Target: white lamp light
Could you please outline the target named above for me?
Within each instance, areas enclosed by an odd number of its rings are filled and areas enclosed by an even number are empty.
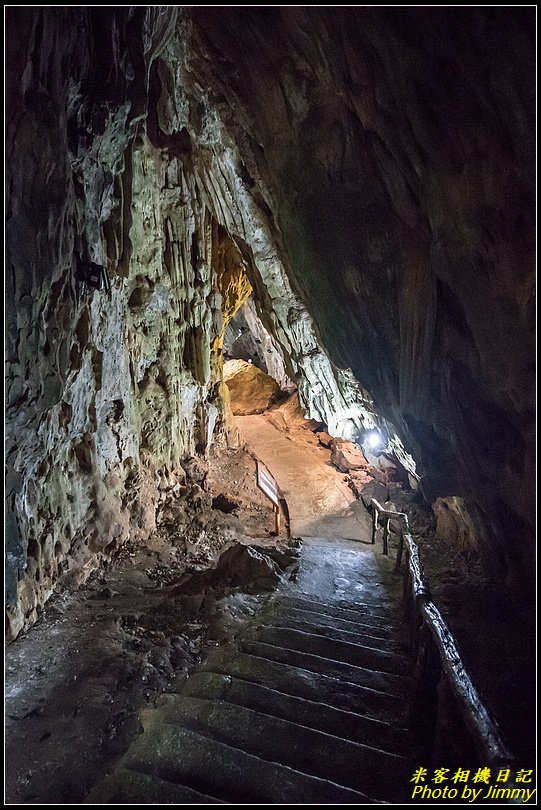
[[[380,447],[382,443],[382,438],[378,431],[375,430],[370,432],[367,436],[367,442],[369,447],[374,450]]]

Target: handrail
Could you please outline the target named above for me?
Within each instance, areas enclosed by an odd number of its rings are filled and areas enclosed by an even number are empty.
[[[401,529],[396,568],[399,569],[405,540],[408,557],[408,566],[407,573],[411,577],[412,595],[423,621],[430,630],[438,651],[440,660],[456,698],[462,717],[474,740],[478,752],[482,759],[493,765],[514,762],[514,757],[502,737],[498,724],[484,704],[463,663],[454,637],[438,608],[432,599],[428,582],[423,569],[418,547],[410,532],[408,517],[405,513],[385,510],[376,499],[370,499],[373,508],[372,543],[375,544],[379,517],[385,517],[383,541],[383,551],[388,556],[388,541],[391,520],[400,520]]]

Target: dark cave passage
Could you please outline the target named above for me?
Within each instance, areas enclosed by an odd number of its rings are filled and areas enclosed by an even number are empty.
[[[535,14],[532,8],[296,7],[11,7],[7,7],[6,74],[6,634],[7,802],[14,803],[417,802],[447,784],[446,800],[534,801],[535,714]]]

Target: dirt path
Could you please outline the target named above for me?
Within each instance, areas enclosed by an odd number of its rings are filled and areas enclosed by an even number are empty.
[[[361,501],[357,500],[345,482],[344,477],[330,462],[330,451],[320,446],[312,433],[299,425],[291,425],[284,431],[276,428],[267,414],[237,417],[237,425],[245,441],[268,468],[280,486],[289,507],[291,532],[294,537],[308,537],[343,538],[370,542],[370,519],[367,511]]]

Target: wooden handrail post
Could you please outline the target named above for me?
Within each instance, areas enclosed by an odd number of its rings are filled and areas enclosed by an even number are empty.
[[[275,527],[275,535],[278,536],[280,535],[280,507],[276,505],[274,505]]]
[[[401,527],[399,542],[397,553],[395,569],[397,571],[399,571],[401,566],[404,546],[404,536],[403,527]]]
[[[372,528],[372,545],[375,545],[376,541],[376,538],[379,514],[377,509],[373,505]]]
[[[388,542],[390,531],[390,519],[386,518],[385,520],[383,534],[383,554],[387,557],[389,553],[388,546]]]

